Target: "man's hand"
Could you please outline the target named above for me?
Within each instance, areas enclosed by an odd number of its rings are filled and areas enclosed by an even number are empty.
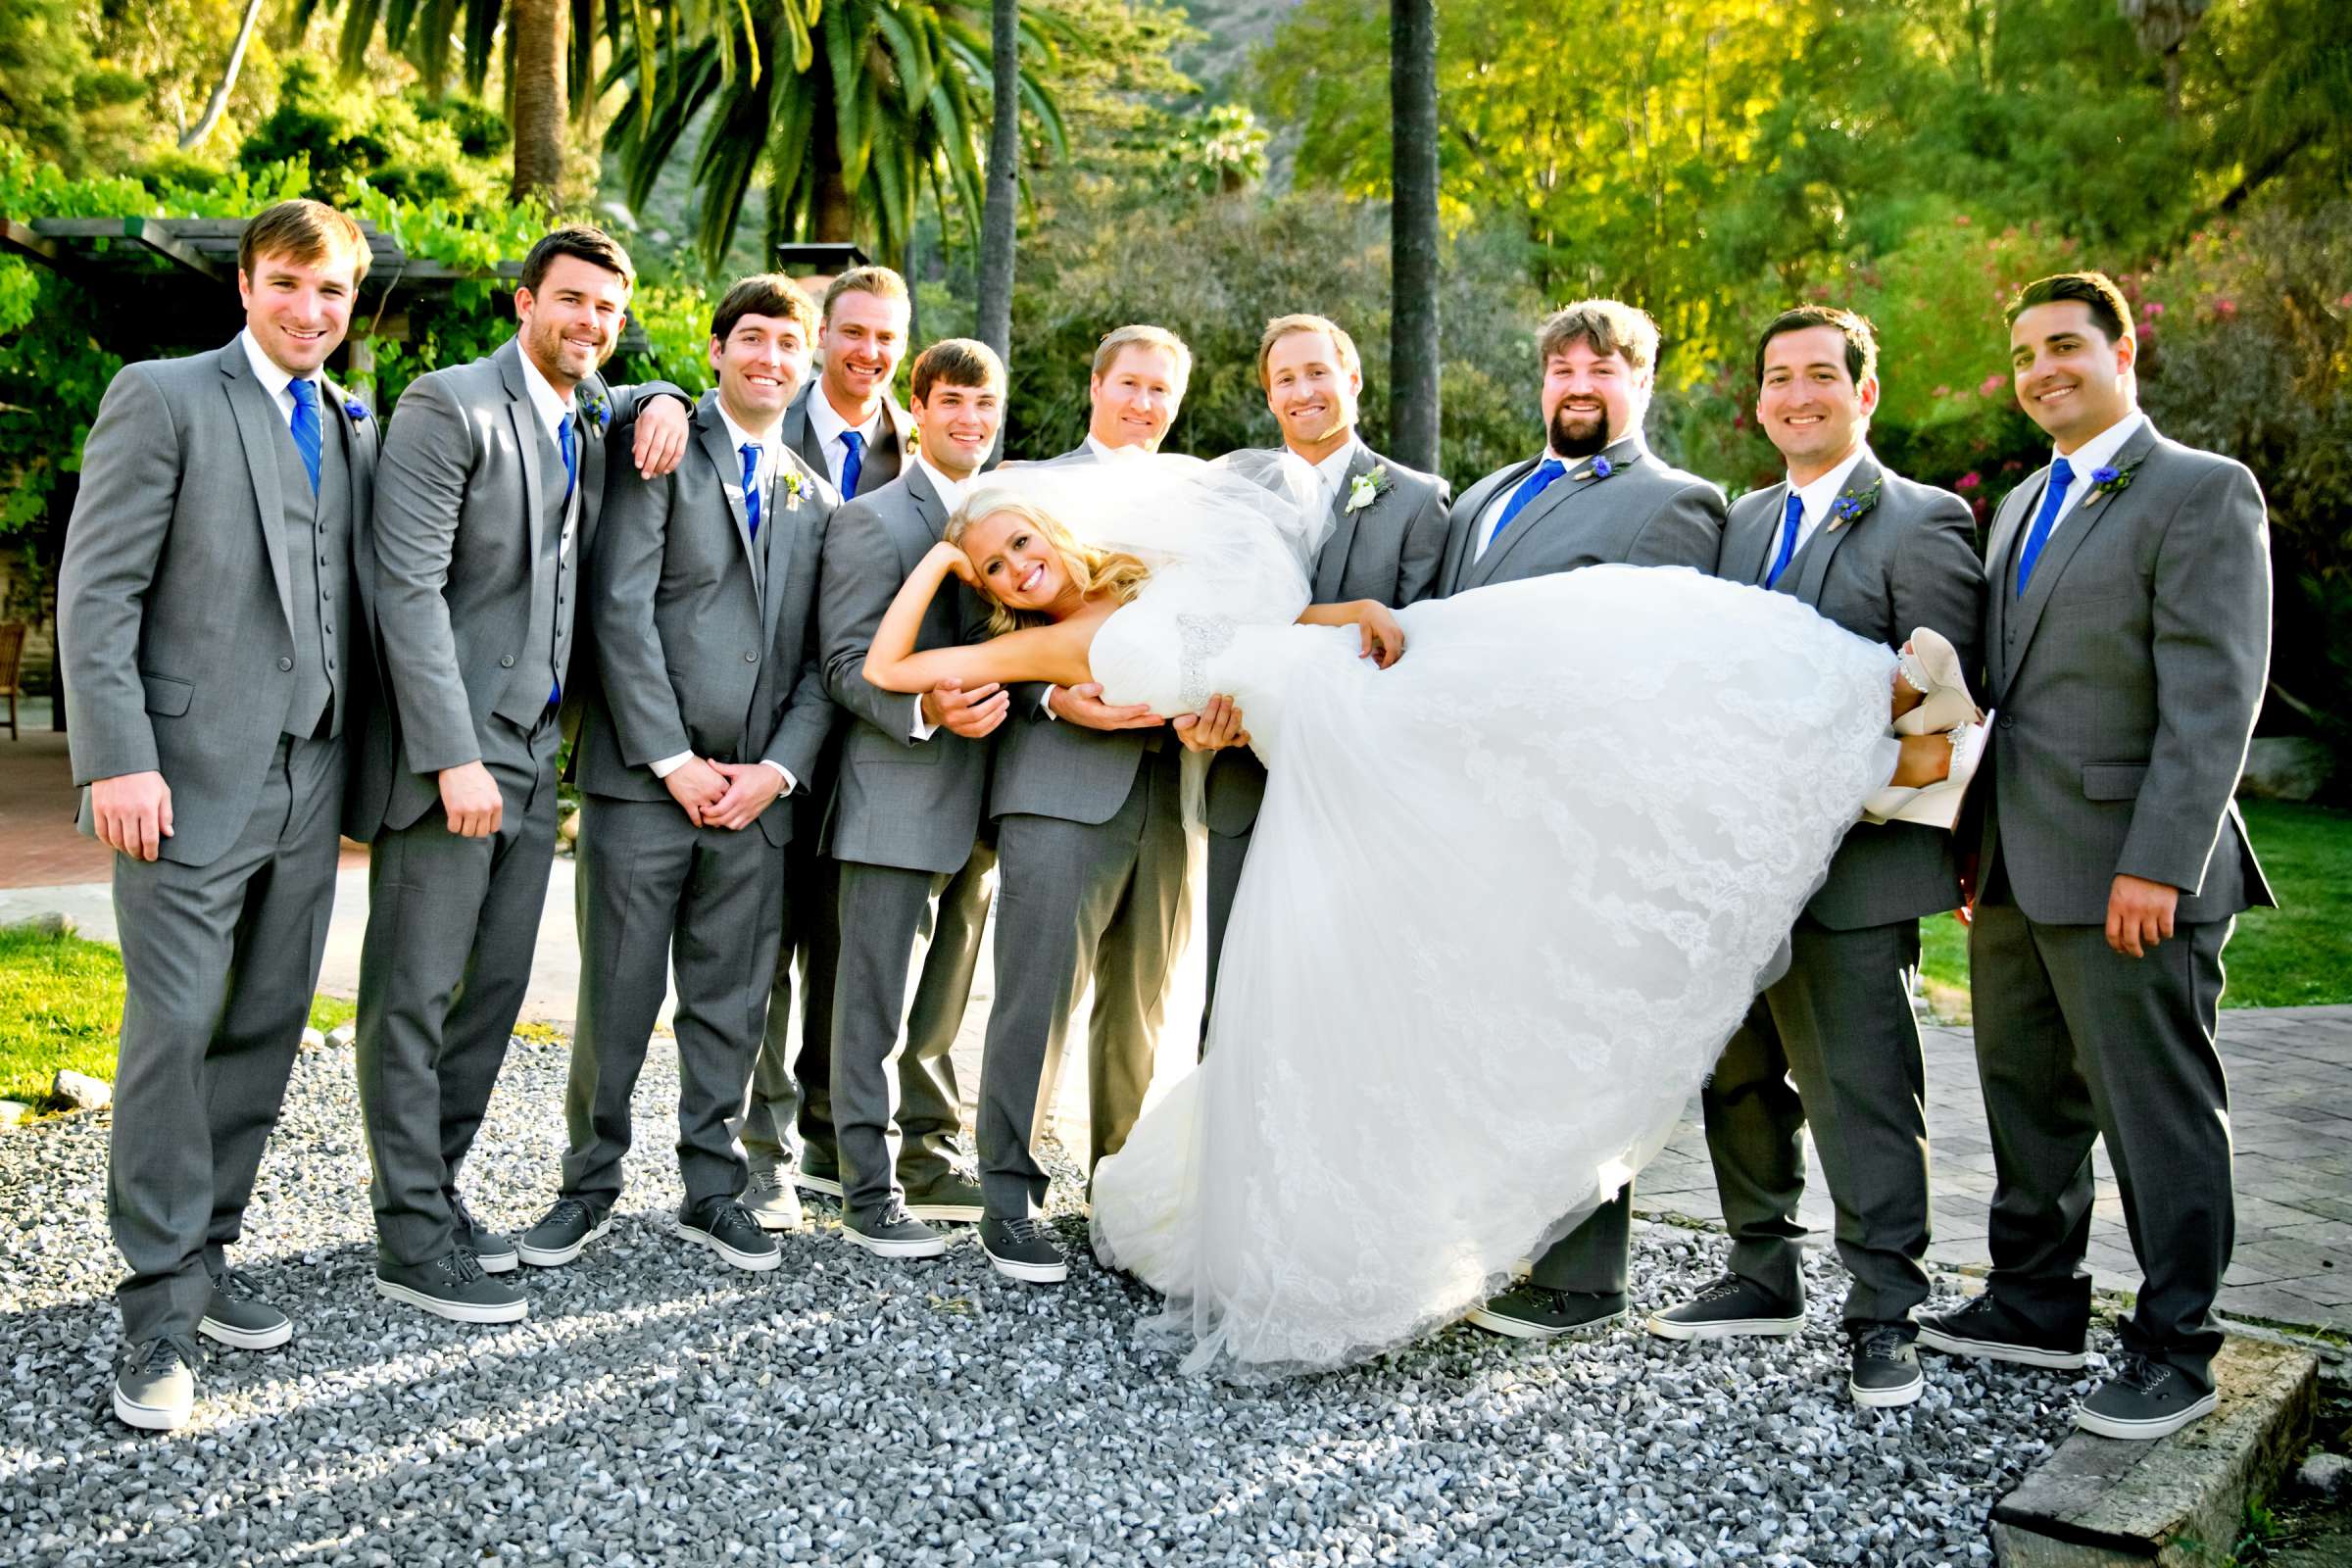
[[[89,787],[95,835],[111,849],[149,862],[158,858],[161,841],[174,834],[171,790],[160,772],[151,770],[95,780]]]
[[[1211,696],[1197,713],[1177,715],[1171,722],[1179,739],[1188,750],[1208,753],[1234,746],[1249,744],[1250,738],[1244,724],[1242,711],[1229,696],[1218,694]]]
[[[681,764],[662,779],[664,786],[695,825],[703,825],[706,812],[727,793],[728,781],[711,763],[696,757]]]
[[[924,722],[969,739],[981,739],[996,729],[1009,712],[1009,694],[997,682],[988,682],[965,693],[956,679],[944,680],[920,698]]]
[[[702,824],[738,831],[750,825],[782,792],[785,782],[781,772],[762,761],[733,763],[715,762],[709,764],[727,779],[727,789],[720,799],[703,810]]]
[[[2112,881],[2105,935],[2111,950],[2137,959],[2175,934],[2175,919],[2180,890],[2174,886],[2120,873]]]
[[[1157,727],[1166,721],[1152,711],[1148,704],[1117,706],[1105,704],[1101,699],[1101,684],[1088,681],[1074,687],[1054,687],[1048,702],[1054,713],[1061,719],[1087,727],[1106,731]]]
[[[674,469],[682,458],[688,437],[688,415],[681,401],[667,396],[656,396],[640,406],[635,418],[633,461],[643,478],[663,476]]]
[[[499,829],[503,816],[503,797],[495,780],[483,763],[477,760],[440,770],[438,776],[441,801],[449,829],[460,836],[474,838],[489,837]]]

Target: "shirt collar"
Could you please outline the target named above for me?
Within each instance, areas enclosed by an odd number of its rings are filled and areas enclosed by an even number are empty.
[[[754,433],[737,423],[726,411],[722,401],[713,404],[719,414],[731,448],[739,453],[742,446],[748,443],[760,445],[761,451],[761,462],[765,463],[778,443],[780,424],[771,425],[763,433]]]
[[[1808,484],[1798,487],[1790,477],[1788,481],[1790,492],[1800,497],[1803,506],[1802,517],[1808,521],[1816,521],[1824,516],[1869,451],[1866,443],[1857,443],[1855,449],[1837,466]]]
[[[2052,449],[2053,463],[2063,456],[2077,479],[2085,477],[2099,467],[2112,466],[2114,458],[2146,420],[2144,413],[2135,409],[2104,431],[2085,442],[2072,455],[2063,455]]]
[[[240,339],[257,380],[273,400],[286,400],[288,386],[296,377],[270,358],[260,347],[249,327],[240,331]],[[322,378],[316,372],[301,378],[308,380],[319,391],[321,408],[324,400]]]
[[[1548,460],[1560,462],[1572,471],[1580,465],[1590,464],[1595,457],[1608,457],[1613,464],[1632,462],[1647,454],[1644,437],[1639,431],[1626,434],[1607,444],[1599,453],[1572,459],[1552,451],[1547,444],[1538,461]]]
[[[554,439],[561,440],[557,432],[572,412],[572,399],[559,393],[542,374],[528,353],[518,343],[517,351],[528,397],[542,423]]]
[[[919,450],[914,456],[914,461],[918,464],[949,513],[953,514],[962,503],[970,487],[970,481],[956,481],[930,463]]]
[[[854,428],[863,437],[866,450],[871,450],[884,410],[878,404],[873,416],[860,426],[853,426],[834,407],[826,394],[821,378],[810,386],[808,408],[808,417],[821,444],[827,447],[839,442],[844,433]]]
[[[1345,484],[1355,454],[1355,442],[1350,439],[1318,463],[1313,465],[1327,499],[1335,496]]]

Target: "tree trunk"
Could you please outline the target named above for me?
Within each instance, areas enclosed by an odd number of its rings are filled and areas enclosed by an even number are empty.
[[[519,201],[535,195],[552,206],[560,204],[568,119],[564,34],[568,14],[567,0],[509,0],[511,123],[514,137],[511,198]]]
[[[977,336],[1004,358],[1009,360],[1010,319],[1016,250],[1019,144],[1018,55],[1018,0],[993,0],[993,51],[994,106],[988,164],[978,286]]]
[[[1390,451],[1403,464],[1427,471],[1440,471],[1439,185],[1436,0],[1392,0],[1392,309]]]
[[[220,120],[241,69],[241,65],[264,4],[264,0],[248,0],[240,27],[220,78],[214,89],[200,121],[179,139],[178,148],[183,151],[193,149],[207,139]]]

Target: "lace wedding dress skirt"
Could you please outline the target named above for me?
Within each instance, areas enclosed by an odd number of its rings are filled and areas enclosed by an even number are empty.
[[[1169,569],[1101,626],[1090,659],[1106,700],[1189,712],[1215,691],[1235,696],[1270,777],[1226,941],[1205,1062],[1150,1111],[1093,1179],[1095,1250],[1168,1297],[1152,1332],[1186,1352],[1186,1368],[1241,1375],[1327,1368],[1396,1347],[1464,1313],[1653,1154],[1728,1039],[1864,799],[1890,777],[1889,651],[1846,633],[1792,599],[1678,570],[1603,566],[1478,590],[1401,612],[1407,652],[1386,672],[1358,657],[1356,631],[1282,624],[1298,607],[1217,571]]]

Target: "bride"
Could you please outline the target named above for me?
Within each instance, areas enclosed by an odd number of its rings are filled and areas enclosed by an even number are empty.
[[[883,617],[863,670],[877,687],[918,693],[942,681],[1101,683],[1102,699],[1177,717],[1221,692],[1237,701],[1270,780],[1228,932],[1205,1057],[1093,1175],[1095,1251],[1168,1298],[1154,1331],[1187,1353],[1186,1367],[1245,1376],[1331,1367],[1401,1345],[1465,1313],[1653,1154],[1713,1063],[1857,812],[1948,818],[1983,739],[1948,643],[1923,630],[1903,657],[1845,632],[1793,599],[1675,569],[1603,566],[1481,589],[1395,612],[1371,603],[1309,605],[1308,573],[1329,514],[1298,499],[1294,472],[1263,453],[1220,462],[1136,455],[1088,467],[1001,471],[968,497]],[[916,652],[924,606],[954,576],[994,606],[990,642]]]

